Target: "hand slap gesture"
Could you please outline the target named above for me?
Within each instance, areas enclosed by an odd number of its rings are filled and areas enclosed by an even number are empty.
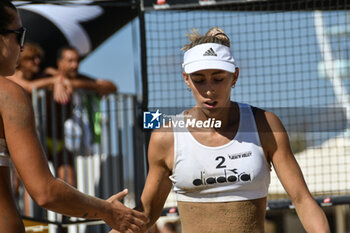
[[[109,219],[105,221],[110,227],[122,233],[135,233],[144,232],[148,229],[146,227],[149,220],[144,214],[138,211],[126,207],[119,201],[122,199],[128,194],[128,190],[126,189],[110,197],[107,201],[113,204],[113,215]]]

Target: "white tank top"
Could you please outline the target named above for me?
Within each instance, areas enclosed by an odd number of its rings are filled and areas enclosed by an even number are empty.
[[[5,166],[9,167],[10,163],[10,158],[7,147],[5,139],[1,138],[0,139],[0,166]]]
[[[221,146],[211,147],[200,144],[187,129],[180,132],[174,127],[174,163],[173,174],[170,176],[178,201],[201,202],[224,202],[248,200],[266,197],[268,193],[268,189],[270,182],[270,166],[266,160],[260,141],[254,117],[250,105],[246,104],[238,103],[240,114],[239,128],[233,140],[226,144]]]

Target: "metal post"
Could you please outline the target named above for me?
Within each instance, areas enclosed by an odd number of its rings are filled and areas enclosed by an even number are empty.
[[[143,4],[143,0],[141,0],[138,5],[138,10],[140,29],[140,37],[141,59],[141,64],[142,86],[142,103],[141,105],[142,111],[147,111],[148,107],[148,90],[148,81],[147,60],[147,52],[146,37],[145,14]],[[145,147],[146,155],[148,150],[148,146],[151,134],[148,130],[147,132],[144,132],[145,138]],[[147,169],[148,171],[148,167],[147,165]]]

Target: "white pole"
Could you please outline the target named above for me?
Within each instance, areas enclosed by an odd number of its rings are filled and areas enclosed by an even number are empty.
[[[328,39],[323,20],[322,11],[315,11],[314,14],[315,31],[320,50],[324,61],[325,69],[326,74],[330,81],[332,85],[337,99],[341,106],[345,107],[346,111],[346,117],[348,123],[350,120],[350,98],[348,94],[344,84],[341,79],[339,71],[335,65],[332,55],[331,47]]]
[[[346,215],[345,206],[343,205],[337,205],[339,206],[335,206],[335,217],[336,233],[342,233],[346,232]]]
[[[315,31],[321,53],[324,61],[325,69],[326,74],[330,81],[333,86],[334,91],[337,99],[341,106],[345,107],[346,111],[346,117],[348,123],[350,119],[350,106],[349,95],[342,81],[340,76],[339,71],[335,65],[333,60],[331,47],[325,29],[322,13],[321,11],[315,11],[314,14]],[[336,233],[345,232],[344,229],[346,229],[346,221],[344,221],[345,217],[345,211],[343,211],[343,206],[335,206],[336,214]],[[350,131],[347,129],[347,133]]]

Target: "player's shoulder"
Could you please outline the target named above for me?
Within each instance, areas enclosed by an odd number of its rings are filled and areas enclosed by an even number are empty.
[[[151,139],[151,141],[149,142],[158,147],[166,149],[173,144],[174,140],[174,135],[172,129],[172,127],[166,128],[163,127],[163,126],[159,129],[157,129],[152,132]]]
[[[27,94],[21,86],[11,80],[8,79],[3,77],[0,77],[0,90],[1,95],[0,96],[0,100],[4,101],[19,100],[26,100],[28,99],[28,95]]]
[[[174,134],[173,132],[168,130],[164,130],[164,128],[160,128],[153,131],[151,137],[148,150],[148,159],[150,166],[150,167],[157,164],[158,166],[163,167],[169,170],[170,171],[171,170],[173,165],[172,164],[174,153]]]
[[[20,108],[22,109],[26,109],[26,111],[30,111],[31,105],[28,94],[25,92],[23,88],[14,82],[6,78],[2,77],[0,77],[0,110],[3,114],[5,111],[9,111]]]
[[[258,128],[262,129],[258,131],[268,132],[271,132],[284,131],[284,128],[282,123],[278,116],[273,112],[254,106],[250,106],[254,115]]]

